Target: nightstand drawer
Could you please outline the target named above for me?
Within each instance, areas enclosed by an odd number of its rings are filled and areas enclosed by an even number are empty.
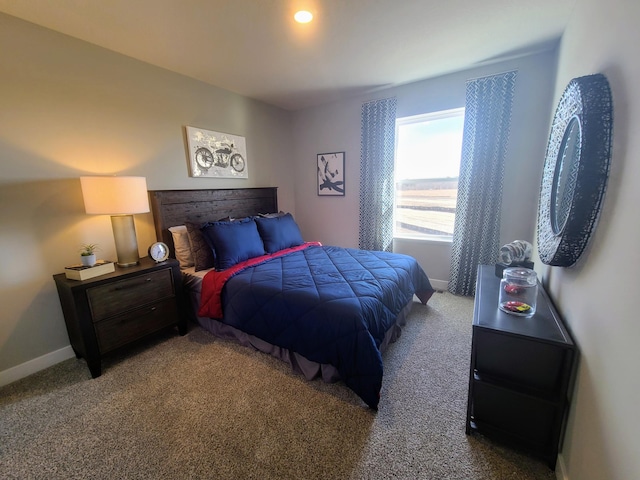
[[[129,343],[157,330],[178,322],[178,314],[175,299],[169,299],[116,316],[94,324],[100,352],[102,354]]]
[[[175,292],[172,280],[171,269],[166,269],[152,272],[101,286],[88,289],[87,293],[94,322],[96,322],[139,306],[150,303],[172,296]]]

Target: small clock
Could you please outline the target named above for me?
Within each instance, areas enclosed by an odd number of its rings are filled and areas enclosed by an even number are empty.
[[[155,242],[149,247],[148,252],[149,256],[154,260],[159,263],[167,260],[169,256],[169,248],[165,243],[161,242]]]

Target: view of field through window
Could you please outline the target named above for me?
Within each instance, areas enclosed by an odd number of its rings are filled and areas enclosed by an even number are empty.
[[[464,108],[397,119],[396,126],[395,198],[394,219],[394,236],[399,237],[434,238],[450,239],[453,234],[464,121]]]

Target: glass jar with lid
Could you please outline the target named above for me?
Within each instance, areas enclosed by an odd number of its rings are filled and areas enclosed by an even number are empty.
[[[505,312],[513,315],[522,316],[530,316],[534,314],[536,309],[537,291],[537,279],[536,272],[531,269],[520,267],[511,267],[504,270],[500,285],[499,298],[499,308]]]

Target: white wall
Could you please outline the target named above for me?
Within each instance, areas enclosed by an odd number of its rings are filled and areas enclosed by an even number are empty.
[[[638,219],[640,164],[640,92],[637,86],[640,75],[640,59],[636,50],[640,44],[640,32],[637,23],[640,18],[640,2],[629,0],[579,0],[561,42],[555,96],[556,103],[571,78],[601,72],[608,77],[612,89],[614,104],[613,151],[610,177],[600,220],[586,252],[573,268],[541,268],[549,291],[563,317],[572,330],[581,353],[576,386],[560,466],[567,478],[575,480],[623,480],[640,478],[640,422],[637,409],[640,398],[640,376],[636,368],[640,363],[640,323],[637,310],[638,274],[640,267],[640,251],[637,247],[637,240],[640,236],[640,223]]]
[[[557,52],[553,50],[381,91],[374,95],[357,97],[337,103],[294,112],[296,217],[307,239],[319,240],[324,243],[350,247],[358,247],[360,136],[360,112],[362,103],[372,99],[396,96],[398,101],[397,116],[401,117],[460,107],[465,105],[465,84],[468,79],[517,69],[518,75],[514,100],[510,143],[508,148],[504,187],[504,208],[502,214],[502,243],[518,239],[533,241],[540,181],[549,129]],[[394,250],[414,256],[437,285],[447,285],[450,272],[450,242],[429,243],[406,240],[396,240]],[[333,151],[346,151],[346,197],[317,197],[316,154]]]
[[[291,117],[290,113],[134,60],[0,13],[0,123],[0,336],[0,384],[14,379],[15,368],[31,361],[29,368],[40,369],[49,362],[59,361],[61,355],[70,355],[69,342],[52,275],[61,272],[64,266],[78,262],[78,247],[83,242],[100,243],[102,258],[115,258],[115,249],[109,217],[85,215],[78,176],[89,174],[125,174],[146,176],[149,189],[181,189],[278,186],[281,209],[295,211],[291,166]],[[249,180],[204,179],[188,177],[184,128],[188,125],[246,136]],[[140,253],[145,256],[147,248],[155,239],[151,214],[136,215]]]

